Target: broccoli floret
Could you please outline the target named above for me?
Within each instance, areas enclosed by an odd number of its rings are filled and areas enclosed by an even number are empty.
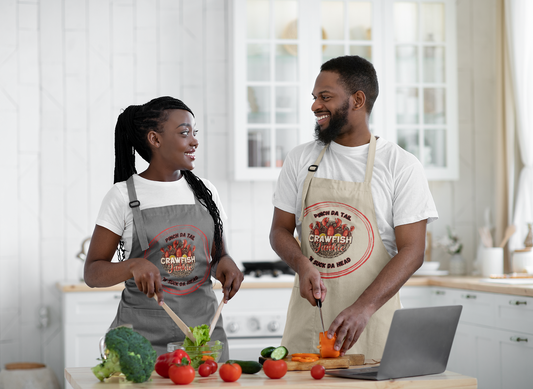
[[[105,339],[106,351],[106,359],[96,366],[91,369],[100,382],[109,377],[115,373],[122,373],[128,381],[139,383],[147,381],[150,377],[154,369],[157,355],[150,342],[143,336],[130,328],[124,327],[118,327],[107,332]]]

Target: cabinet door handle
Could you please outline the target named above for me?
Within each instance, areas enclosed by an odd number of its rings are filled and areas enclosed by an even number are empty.
[[[114,295],[114,299],[120,299],[121,297],[121,295]]]
[[[527,305],[527,301],[510,300],[509,303],[511,305]]]
[[[437,290],[435,292],[436,295],[445,295],[446,293],[445,291]]]
[[[476,295],[466,294],[467,295],[462,295],[463,298],[468,299],[476,299],[477,297]]]
[[[528,338],[521,337],[517,336],[514,336],[510,337],[510,340],[514,342],[528,342]]]

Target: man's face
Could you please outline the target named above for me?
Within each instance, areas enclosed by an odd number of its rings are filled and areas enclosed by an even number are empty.
[[[342,86],[338,82],[339,77],[337,73],[325,71],[320,73],[316,80],[312,95],[313,95],[314,101],[311,108],[315,115],[316,120],[315,133],[315,138],[324,144],[328,144],[339,136],[348,125],[349,97]]]

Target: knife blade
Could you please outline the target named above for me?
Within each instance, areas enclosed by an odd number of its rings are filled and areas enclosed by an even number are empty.
[[[321,321],[322,326],[324,335],[325,337],[325,330],[324,325],[322,312],[321,307],[322,307],[322,303],[320,299],[316,299],[317,306],[319,309]]]

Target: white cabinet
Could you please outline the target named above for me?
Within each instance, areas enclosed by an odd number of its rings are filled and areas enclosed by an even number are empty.
[[[286,155],[292,148],[313,138],[314,117],[311,111],[313,85],[322,63],[332,58],[345,55],[358,55],[369,60],[375,67],[380,85],[380,94],[373,109],[369,124],[372,132],[396,143],[419,158],[425,168],[428,179],[447,180],[458,178],[457,115],[456,0],[418,0],[411,2],[400,0],[232,0],[233,133],[234,176],[238,180],[276,180]]]
[[[489,389],[531,389],[533,381],[533,298],[519,296],[431,286],[404,286],[400,292],[402,303],[406,307],[436,306],[447,305],[462,305],[463,309],[448,364],[447,370],[478,378],[478,388]]]
[[[65,367],[89,367],[96,366],[100,357],[98,344],[100,339],[106,332],[115,317],[118,305],[120,301],[121,295],[121,291],[92,291],[88,292],[70,292],[62,294],[63,331],[64,335],[63,341],[64,345],[64,363]]]

